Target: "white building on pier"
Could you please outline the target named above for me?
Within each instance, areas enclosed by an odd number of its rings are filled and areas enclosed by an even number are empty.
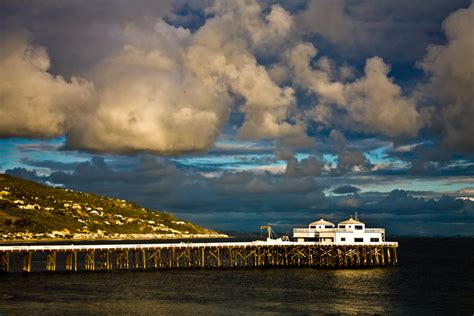
[[[293,238],[300,242],[318,242],[332,244],[377,244],[385,242],[385,229],[381,228],[366,228],[364,223],[351,217],[348,219],[337,224],[337,228],[333,223],[327,221],[322,218],[315,222],[310,223],[308,228],[293,228]]]

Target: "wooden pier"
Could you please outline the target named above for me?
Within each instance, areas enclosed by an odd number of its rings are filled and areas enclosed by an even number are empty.
[[[57,271],[58,257],[65,258],[65,271],[113,271],[167,269],[180,268],[198,268],[205,269],[267,267],[303,267],[326,268],[356,268],[397,265],[397,242],[385,242],[374,244],[362,244],[340,245],[315,242],[267,241],[249,242],[187,243],[153,244],[117,244],[95,245],[56,245],[0,246],[0,271],[12,272],[12,256],[20,257],[21,271],[26,272],[32,272],[32,258],[37,256],[45,259],[42,265],[45,271]]]

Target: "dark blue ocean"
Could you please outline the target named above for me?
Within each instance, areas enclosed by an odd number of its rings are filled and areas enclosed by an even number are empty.
[[[197,315],[220,314],[294,314],[298,315],[333,314],[462,315],[474,315],[474,239],[458,238],[399,238],[399,266],[382,268],[333,270],[325,269],[299,268],[220,270],[175,270],[142,272],[48,273],[36,272],[27,274],[13,273],[0,275],[0,315]]]

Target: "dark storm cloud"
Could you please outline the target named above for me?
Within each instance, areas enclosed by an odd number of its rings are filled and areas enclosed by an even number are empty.
[[[335,173],[340,174],[346,173],[356,167],[363,169],[368,169],[372,166],[368,160],[361,152],[349,149],[347,145],[347,140],[341,132],[337,130],[331,130],[330,136],[335,146],[336,152],[338,156],[337,161],[337,168],[333,170]]]
[[[51,170],[60,170],[62,171],[73,170],[77,167],[79,163],[75,162],[71,163],[67,163],[51,160],[39,160],[31,159],[27,157],[25,157],[19,160],[23,164],[34,167],[38,167],[47,168]]]
[[[49,176],[39,177],[35,171],[18,168],[6,172],[10,174],[34,180],[41,180],[79,190],[115,197],[125,198],[154,209],[172,211],[201,224],[223,229],[250,230],[262,223],[274,222],[282,230],[288,229],[295,225],[305,225],[318,216],[324,216],[330,219],[340,220],[355,212],[371,225],[384,225],[393,234],[436,234],[436,227],[444,227],[445,231],[437,233],[442,235],[467,234],[474,221],[474,203],[449,196],[436,196],[428,192],[409,192],[402,190],[394,190],[390,193],[376,192],[360,192],[358,188],[352,185],[342,185],[334,189],[333,193],[357,193],[332,196],[325,195],[323,191],[328,189],[332,180],[326,183],[321,179],[304,175],[288,177],[283,174],[240,172],[225,172],[218,176],[209,178],[192,169],[179,169],[169,161],[148,156],[137,158],[129,158],[127,164],[133,167],[126,169],[112,168],[103,158],[97,157],[83,163],[78,164],[72,173],[54,172]],[[448,224],[462,222],[464,228],[457,230]],[[433,197],[426,198],[414,197],[424,195]]]
[[[410,146],[404,146],[387,151],[387,157],[398,159],[409,163],[410,167],[407,169],[400,169],[396,172],[400,174],[409,173],[416,176],[420,175],[423,176],[444,177],[449,176],[473,176],[474,165],[472,162],[472,154],[464,156],[455,155],[452,151],[440,149],[440,143],[428,143],[426,144],[418,144]],[[383,169],[379,169],[376,174],[389,174],[391,170]]]
[[[56,74],[61,74],[67,77],[79,75],[83,76],[89,71],[91,66],[120,48],[123,44],[122,29],[128,23],[142,24],[157,20],[170,12],[170,5],[168,0],[158,1],[140,0],[131,2],[123,0],[115,1],[103,0],[91,2],[78,0],[71,1],[2,1],[0,13],[0,29],[5,30],[25,29],[34,33],[35,42],[46,46],[53,62],[51,71]]]
[[[8,169],[4,172],[7,174],[16,177],[28,180],[30,180],[38,182],[43,182],[44,178],[38,175],[36,171],[37,170],[29,170],[24,168],[16,167],[17,168]]]
[[[442,43],[444,39],[441,33],[441,23],[450,13],[461,7],[469,7],[470,0],[444,1],[430,1],[428,6],[426,1],[414,1],[410,0],[398,1],[346,1],[342,0],[332,1],[323,1],[315,0],[308,2],[306,9],[299,13],[298,25],[306,33],[320,36],[331,43],[323,46],[346,59],[362,61],[369,55],[376,55],[390,60],[395,63],[412,63],[424,56],[427,45],[435,43]]]
[[[165,160],[142,156],[130,170],[117,170],[110,168],[102,158],[96,158],[87,162],[79,164],[71,174],[62,172],[54,172],[47,179],[53,183],[61,183],[74,189],[90,191],[101,194],[125,197],[156,209],[178,210],[192,212],[243,212],[250,209],[256,212],[270,211],[275,212],[287,211],[294,207],[299,209],[308,207],[313,208],[325,204],[326,199],[322,192],[322,188],[312,177],[287,177],[283,175],[274,175],[269,173],[257,174],[246,172],[224,172],[220,177],[208,178],[193,170],[177,168],[172,164]]]
[[[340,194],[344,194],[355,193],[360,191],[360,188],[350,185],[343,185],[338,187],[334,189],[333,188],[333,193]]]
[[[311,155],[305,158],[299,160],[295,157],[293,152],[289,150],[280,150],[275,153],[275,159],[280,160],[286,160],[286,167],[284,175],[288,177],[294,177],[317,176],[321,175],[324,164],[318,156]]]
[[[466,202],[449,196],[442,196],[439,200],[419,198],[411,196],[405,191],[397,189],[390,192],[385,198],[378,202],[373,204],[367,204],[364,208],[372,212],[381,212],[403,215],[418,215],[427,213],[429,214],[448,213],[456,213],[464,210],[466,206]],[[469,220],[472,220],[472,214],[470,214]]]

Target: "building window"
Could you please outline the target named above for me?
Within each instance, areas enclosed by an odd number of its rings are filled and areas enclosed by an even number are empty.
[[[334,241],[333,237],[320,237],[319,240],[321,242],[325,242],[327,241],[332,242]]]
[[[325,225],[325,228],[332,228],[332,225]]]
[[[345,225],[339,225],[339,228],[345,228]]]
[[[346,241],[346,239],[347,238],[343,237],[342,236],[341,241]]]
[[[379,238],[370,238],[370,242],[379,242]]]
[[[310,226],[310,229],[315,229],[317,227],[315,226]]]
[[[361,225],[355,225],[355,229],[358,230],[362,230],[363,228],[363,226]]]
[[[354,238],[354,242],[363,242],[363,238]]]

